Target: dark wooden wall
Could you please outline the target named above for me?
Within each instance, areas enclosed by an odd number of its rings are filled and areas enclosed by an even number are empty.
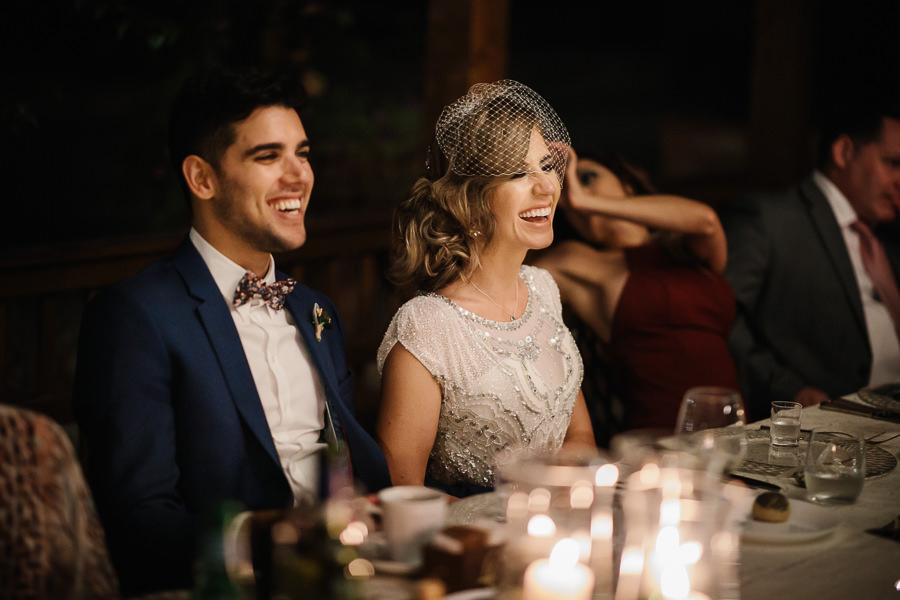
[[[182,240],[184,233],[133,239],[111,239],[73,245],[12,252],[0,258],[0,275],[5,284],[0,290],[0,376],[0,402],[23,406],[52,416],[75,434],[71,406],[71,390],[76,361],[76,347],[81,311],[92,296],[103,287],[122,280],[157,259],[169,255]],[[375,350],[399,301],[383,275],[390,244],[389,220],[379,215],[357,215],[334,220],[308,220],[309,240],[303,248],[275,257],[280,270],[324,292],[338,305],[347,333],[348,360],[355,377],[357,401],[361,418],[370,425],[377,407],[378,381],[374,363]]]

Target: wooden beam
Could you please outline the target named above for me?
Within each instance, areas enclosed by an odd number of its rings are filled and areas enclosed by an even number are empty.
[[[509,17],[508,0],[430,0],[427,27],[427,52],[424,79],[424,115],[423,147],[430,141],[434,125],[443,107],[465,93],[468,88],[475,83],[495,81],[506,77],[508,58]]]
[[[788,2],[781,0],[759,0],[757,7],[755,44],[753,61],[749,135],[748,139],[750,179],[754,187],[778,187],[790,184],[808,173],[813,164],[812,116],[813,56],[815,13],[814,0],[799,0]]]

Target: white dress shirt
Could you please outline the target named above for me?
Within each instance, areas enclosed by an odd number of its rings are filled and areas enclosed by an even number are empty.
[[[877,299],[872,282],[862,262],[859,235],[850,227],[858,218],[851,204],[840,190],[821,172],[815,171],[813,175],[814,181],[829,202],[842,232],[848,252],[850,256],[860,291],[873,360],[870,375],[869,386],[900,382],[900,345],[893,322],[884,304]]]
[[[325,419],[325,395],[324,388],[289,310],[274,310],[258,297],[239,307],[233,305],[234,294],[238,284],[247,271],[219,252],[192,228],[189,237],[209,269],[229,308],[242,343],[282,467],[291,486],[296,503],[304,495],[316,495],[317,489],[319,460],[317,453],[325,444],[319,442]],[[269,267],[263,280],[266,285],[275,281],[274,259],[270,256]]]

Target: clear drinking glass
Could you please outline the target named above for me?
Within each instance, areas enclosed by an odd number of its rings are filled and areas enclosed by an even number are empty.
[[[500,467],[498,491],[506,496],[506,543],[503,548],[496,581],[497,597],[501,600],[521,599],[529,567],[551,557],[556,546],[563,540],[574,540],[579,548],[578,561],[591,570],[594,578],[594,597],[613,597],[613,501],[618,474],[618,468],[600,451],[585,452],[562,450],[550,453],[536,452],[522,454],[513,461]]]
[[[699,466],[720,475],[727,474],[740,464],[747,452],[747,440],[745,430],[746,420],[741,396],[736,390],[720,387],[696,387],[688,390],[684,396],[678,416],[675,432],[679,439],[680,448],[694,455],[700,462]]]
[[[694,599],[731,599],[740,597],[740,538],[742,511],[736,511],[723,482],[707,477],[697,478],[697,470],[671,466],[664,456],[657,464],[647,463],[640,471],[630,475],[620,496],[625,525],[615,598],[619,600],[687,598]]]
[[[798,447],[801,425],[802,406],[799,402],[785,401],[772,401],[770,413],[771,418],[770,435],[770,442],[772,446],[785,447]]]
[[[865,442],[863,438],[845,433],[813,430],[808,446],[804,474],[808,500],[824,504],[846,504],[853,503],[862,491],[866,468],[865,463]]]

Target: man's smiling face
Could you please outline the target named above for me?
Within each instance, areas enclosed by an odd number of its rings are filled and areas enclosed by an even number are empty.
[[[218,165],[214,167],[215,193],[208,208],[211,241],[222,253],[243,266],[269,254],[296,249],[306,242],[305,216],[314,182],[314,174],[308,160],[309,142],[303,125],[295,110],[281,106],[257,108],[247,119],[235,124],[235,142],[227,149]]]

